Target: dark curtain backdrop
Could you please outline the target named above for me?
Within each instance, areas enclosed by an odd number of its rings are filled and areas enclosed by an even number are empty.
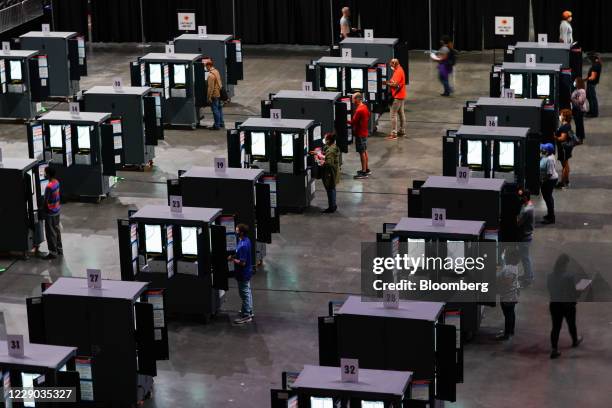
[[[111,0],[91,0],[92,30],[93,41],[100,42],[137,42],[141,41],[141,33],[140,10],[139,1]]]
[[[488,2],[484,6],[484,30],[485,34],[484,43],[484,48],[505,48],[510,44],[514,44],[519,41],[528,41],[529,37],[529,0],[497,0]],[[514,29],[515,35],[503,37],[494,34],[495,21],[494,16],[514,16]]]
[[[444,35],[450,36],[454,41],[455,48],[465,51],[472,50],[480,50],[482,45],[483,8],[481,0],[432,0],[432,45],[434,49],[438,48],[440,39]]]
[[[547,33],[550,41],[557,41],[559,36],[559,26],[561,19],[561,15],[564,10],[571,10],[573,14],[573,20],[572,24],[574,40],[578,42],[585,51],[594,50],[604,52],[612,52],[612,35],[610,31],[610,25],[612,21],[612,1],[608,0],[533,0],[534,26],[536,33]]]
[[[55,24],[54,30],[59,31],[73,31],[88,36],[87,21],[87,0],[52,0],[54,22]]]

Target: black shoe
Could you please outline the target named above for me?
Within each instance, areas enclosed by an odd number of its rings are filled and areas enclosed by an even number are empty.
[[[359,172],[358,174],[354,176],[354,179],[367,179],[368,177],[369,176],[365,173]]]
[[[253,319],[252,315],[248,315],[246,316],[242,316],[234,320],[234,323],[237,324],[243,324],[251,322]]]
[[[322,213],[333,213],[337,210],[337,206],[333,206],[335,207],[330,207],[322,211]]]
[[[555,224],[555,220],[554,218],[550,218],[544,217],[541,223],[546,225],[551,224]]]
[[[561,356],[561,353],[559,351],[555,349],[554,351],[553,349],[550,355],[550,359],[555,359]]]
[[[501,341],[505,341],[510,339],[511,337],[511,335],[506,333],[502,331],[503,332],[498,333],[495,337],[496,340]]]
[[[216,131],[220,129],[220,128],[216,126],[215,126],[208,127],[208,130],[211,130]]]
[[[441,93],[440,96],[447,97],[451,96],[450,95],[450,93]]]
[[[43,259],[50,260],[57,259],[57,256],[53,254],[50,253],[48,254],[47,255],[43,257]]]
[[[575,348],[579,346],[583,341],[583,337],[581,336],[580,336],[572,343],[572,347]]]
[[[372,174],[372,171],[370,169],[366,169],[365,174],[370,175]]]

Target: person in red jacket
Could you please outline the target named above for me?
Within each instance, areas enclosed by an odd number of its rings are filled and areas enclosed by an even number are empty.
[[[390,66],[393,71],[392,79],[386,83],[390,87],[393,100],[390,110],[391,114],[391,123],[392,129],[390,134],[387,138],[387,140],[396,140],[400,136],[405,136],[405,122],[404,101],[406,97],[406,82],[405,73],[399,62],[399,60],[394,58],[390,62]],[[398,116],[399,118],[399,129],[398,126]]]
[[[352,101],[355,107],[355,110],[349,123],[352,127],[353,134],[355,142],[356,150],[359,153],[362,169],[357,172],[355,179],[363,179],[368,177],[371,173],[368,164],[367,141],[369,133],[369,126],[370,112],[366,104],[363,103],[363,96],[358,92],[352,95]]]

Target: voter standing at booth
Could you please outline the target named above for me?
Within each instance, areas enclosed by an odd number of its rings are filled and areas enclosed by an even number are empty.
[[[252,321],[253,317],[253,308],[252,291],[250,283],[253,271],[251,254],[252,250],[251,246],[251,242],[247,235],[248,231],[248,226],[244,224],[238,224],[236,227],[236,234],[238,238],[238,246],[237,244],[235,255],[231,255],[228,259],[234,263],[235,277],[237,281],[239,293],[242,303],[240,315],[234,322],[236,324],[244,324]]]
[[[56,177],[56,170],[49,166],[45,168],[45,176],[49,181],[45,189],[43,210],[45,213],[45,231],[49,252],[45,258],[48,259],[56,259],[57,256],[62,256],[63,252],[60,225],[60,211],[61,207],[60,198],[60,184]]]
[[[225,127],[223,115],[223,102],[221,97],[223,84],[219,71],[214,66],[212,60],[207,60],[206,67],[209,74],[207,81],[207,100],[211,107],[214,119],[214,123],[210,130],[217,130]]]
[[[387,86],[390,87],[393,100],[390,111],[391,111],[391,123],[392,129],[390,134],[387,138],[387,140],[396,140],[400,136],[405,136],[405,120],[404,101],[406,97],[406,82],[405,73],[402,66],[400,65],[399,60],[394,58],[390,62],[390,66],[393,71],[393,75]]]
[[[352,100],[355,107],[355,111],[349,123],[352,127],[356,150],[360,156],[361,165],[362,169],[357,171],[357,175],[353,177],[356,179],[366,179],[371,173],[369,168],[367,148],[367,141],[369,134],[369,126],[370,112],[366,104],[363,103],[363,97],[361,93],[358,92],[352,95]]]
[[[340,151],[336,144],[335,134],[331,133],[327,133],[325,136],[325,145],[322,151],[318,149],[312,153],[320,167],[322,173],[321,178],[327,194],[328,202],[328,208],[322,211],[324,213],[333,213],[337,210],[336,199],[336,187],[340,180]]]

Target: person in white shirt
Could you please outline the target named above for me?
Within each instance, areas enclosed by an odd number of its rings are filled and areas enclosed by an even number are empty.
[[[350,16],[350,11],[349,7],[343,7],[342,10],[342,16],[340,20],[340,35],[341,39],[344,39],[350,36],[351,32],[355,31],[355,29],[351,27]]]
[[[571,44],[574,42],[573,37],[573,30],[571,25],[572,19],[572,12],[567,10],[562,13],[562,20],[560,26],[559,33],[560,31],[559,40],[562,43]]]

